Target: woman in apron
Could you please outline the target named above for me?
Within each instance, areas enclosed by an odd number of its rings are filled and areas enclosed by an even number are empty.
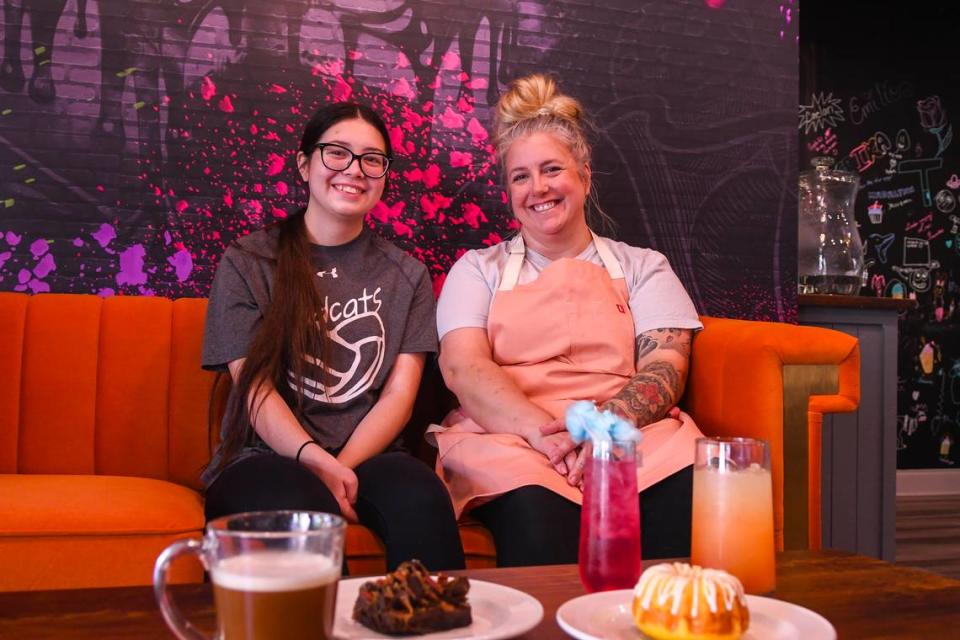
[[[469,511],[494,533],[499,566],[570,563],[577,559],[584,454],[571,440],[562,421],[569,403],[586,398],[623,416],[643,430],[642,465],[638,472],[644,557],[652,558],[689,555],[693,443],[701,435],[690,417],[675,408],[685,385],[693,330],[702,328],[693,303],[661,254],[596,236],[588,226],[587,207],[592,202],[590,156],[582,108],[577,101],[559,92],[553,79],[537,74],[516,81],[497,104],[495,142],[510,204],[522,230],[515,238],[492,247],[468,252],[451,268],[440,297],[438,311],[442,374],[462,405],[431,431],[439,450],[437,468],[451,495],[457,516]]]

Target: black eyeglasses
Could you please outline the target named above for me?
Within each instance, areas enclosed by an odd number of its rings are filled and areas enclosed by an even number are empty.
[[[356,154],[344,146],[334,143],[316,143],[313,148],[320,150],[322,163],[331,171],[344,171],[356,160],[357,160],[362,173],[369,178],[376,179],[383,177],[387,172],[392,159],[384,154],[377,152],[369,152],[361,154]]]

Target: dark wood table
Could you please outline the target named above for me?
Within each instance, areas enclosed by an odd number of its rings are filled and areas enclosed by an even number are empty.
[[[804,606],[823,615],[834,625],[840,638],[945,638],[957,633],[960,623],[960,581],[862,556],[833,551],[793,551],[778,555],[776,598]],[[0,639],[129,639],[170,638],[149,587],[0,593]],[[555,612],[564,601],[583,594],[575,565],[545,567],[478,570],[467,572],[472,577],[513,587],[535,595],[544,606],[544,619],[525,638],[567,638],[555,622]],[[209,584],[173,587],[174,597],[189,619],[211,629],[215,623]]]

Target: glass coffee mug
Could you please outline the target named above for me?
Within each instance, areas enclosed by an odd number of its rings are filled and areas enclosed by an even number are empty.
[[[182,640],[199,640],[207,637],[184,618],[167,593],[167,573],[170,562],[179,555],[196,554],[210,575],[219,627],[218,639],[227,640],[332,638],[337,586],[342,567],[345,521],[338,516],[319,512],[265,511],[236,514],[209,521],[203,541],[193,539],[177,541],[165,549],[158,558],[154,570],[154,592],[163,617],[176,636]]]
[[[775,552],[772,487],[769,444],[762,440],[743,438],[699,438],[696,442],[696,455],[693,476],[693,498],[691,544],[691,562],[704,567],[725,570],[740,579],[746,592],[753,594],[765,594],[775,589]]]
[[[620,441],[599,441],[586,445],[592,447],[584,469],[583,494],[579,548],[579,570],[581,581],[588,592],[633,588],[641,574],[640,520],[637,481],[638,454],[635,440]]]

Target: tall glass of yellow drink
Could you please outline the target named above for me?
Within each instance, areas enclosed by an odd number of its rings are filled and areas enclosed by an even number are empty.
[[[694,471],[691,549],[692,563],[705,567],[725,570],[739,578],[748,594],[767,594],[775,588],[775,556],[772,488],[769,445],[766,441],[746,438],[702,438],[697,440]]]

